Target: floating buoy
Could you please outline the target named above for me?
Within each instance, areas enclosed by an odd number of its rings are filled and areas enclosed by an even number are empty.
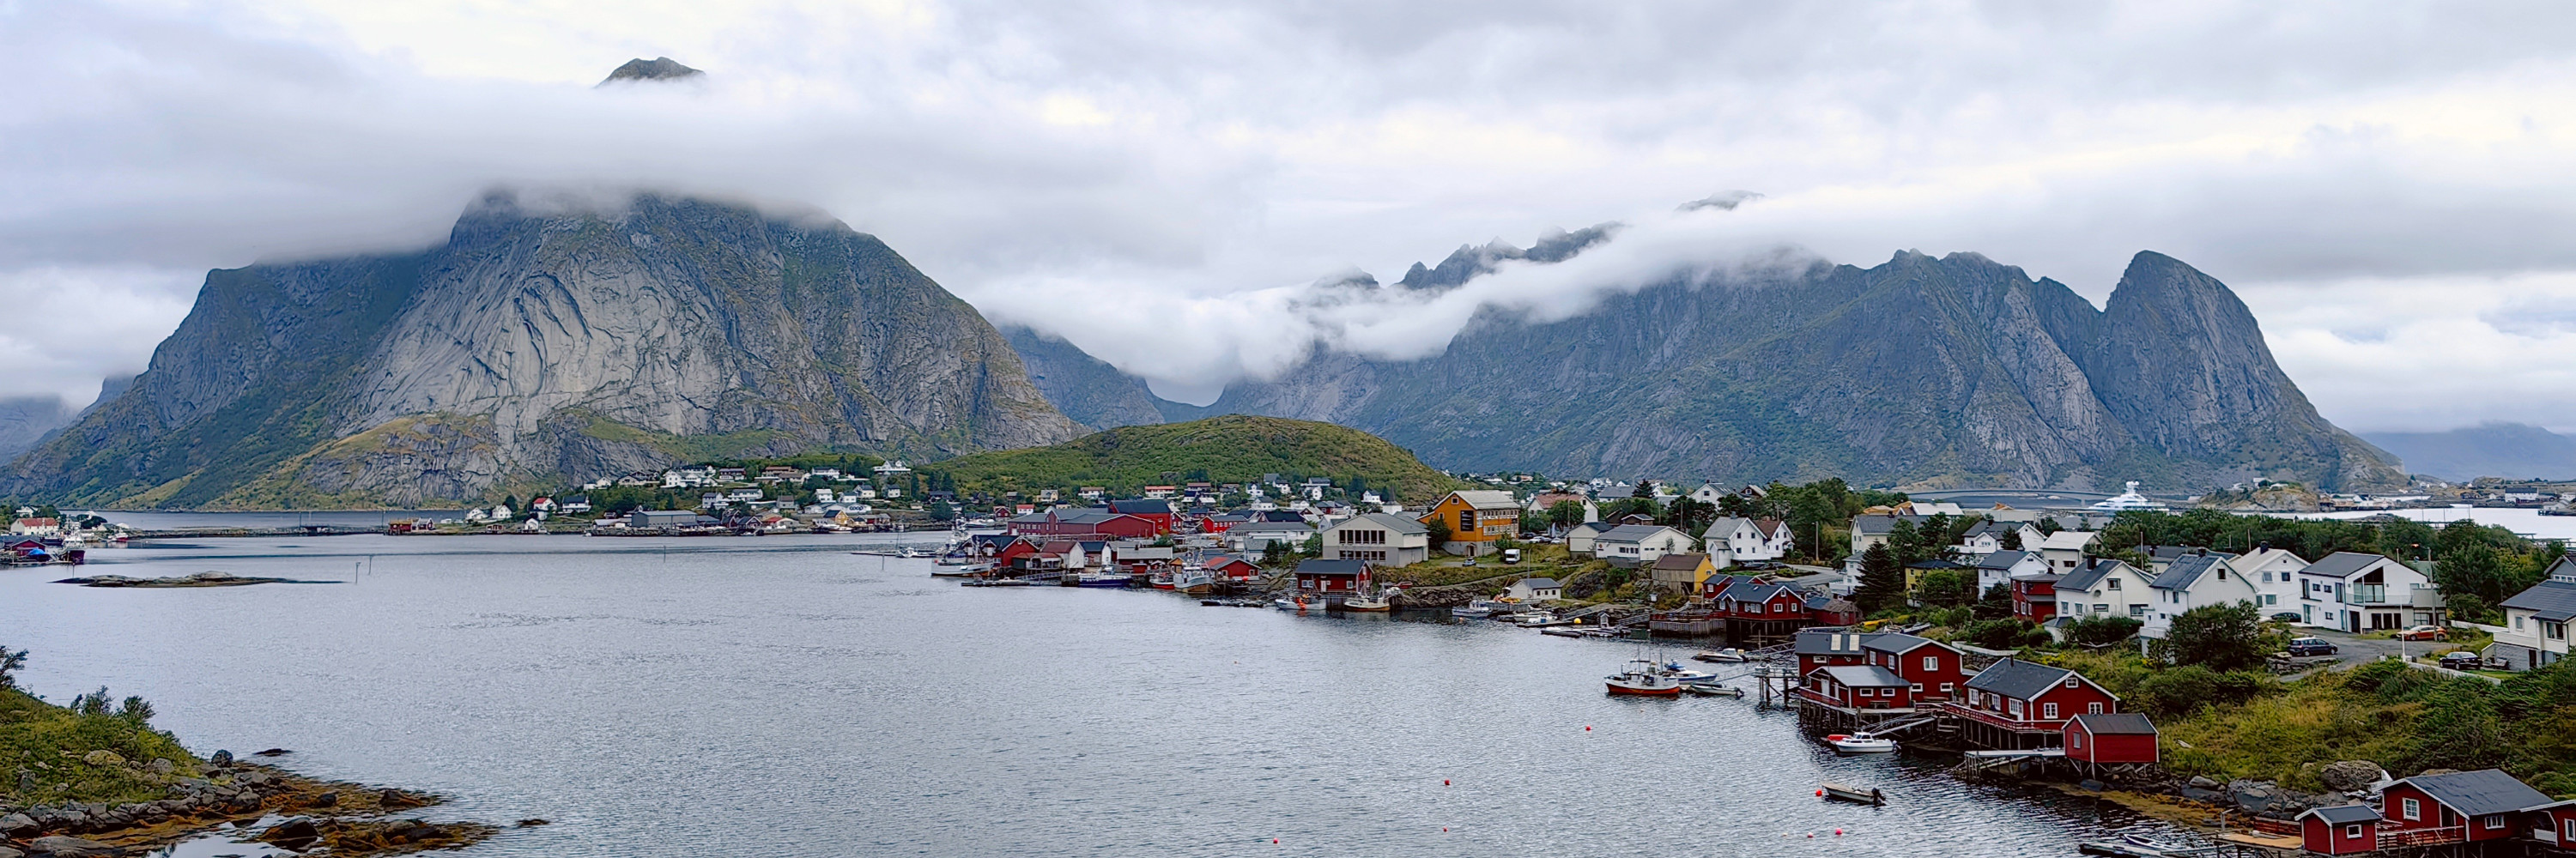
[[[1844,832],[1839,828],[1833,830],[1833,834],[1836,836],[1842,836]]]
[[[1825,795],[1825,790],[1819,789],[1815,791],[1815,796],[1821,797]]]
[[[1591,726],[1587,725],[1584,729],[1588,732],[1592,730]]]
[[[1807,839],[1813,839],[1813,835],[1811,831],[1810,833],[1805,834]]]
[[[1278,839],[1274,838],[1272,842],[1273,842],[1274,846],[1280,842]]]
[[[1445,786],[1451,786],[1451,781],[1447,779],[1444,779],[1443,784]]]

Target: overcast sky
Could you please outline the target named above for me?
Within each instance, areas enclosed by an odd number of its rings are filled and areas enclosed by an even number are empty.
[[[995,320],[1048,328],[1179,397],[1204,401],[1230,378],[1277,372],[1314,340],[1391,355],[1436,351],[1469,307],[1338,306],[1310,284],[1358,270],[1388,281],[1459,246],[1617,220],[1633,225],[1579,269],[1506,272],[1479,297],[1570,313],[1590,294],[1682,269],[1732,265],[1777,247],[1868,266],[1901,249],[1980,252],[2103,299],[2134,251],[2170,253],[2233,285],[2257,314],[2281,363],[2330,419],[2352,430],[2439,429],[2501,418],[2576,431],[2576,9],[2563,3],[1717,3],[1515,2],[797,2],[79,3],[0,0],[0,307],[0,394],[56,393],[85,404],[104,375],[135,372],[186,311],[205,269],[328,253],[431,245],[476,191],[496,185],[652,188],[811,204],[880,237]],[[693,85],[592,88],[621,61],[666,55],[711,73]],[[1673,212],[1677,204],[1734,189],[1765,195],[1733,211]]]

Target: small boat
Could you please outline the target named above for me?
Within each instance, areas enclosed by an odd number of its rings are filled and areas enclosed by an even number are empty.
[[[1745,695],[1744,689],[1715,682],[1687,682],[1682,684],[1685,692],[1700,696],[1719,696],[1741,698]]]
[[[1713,681],[1718,678],[1715,674],[1683,668],[1678,662],[1666,662],[1658,667],[1659,674],[1682,683]]]
[[[1173,570],[1164,570],[1152,573],[1148,579],[1149,585],[1155,589],[1172,590],[1176,588]]]
[[[1350,612],[1390,612],[1391,602],[1388,596],[1382,592],[1364,591],[1352,592],[1341,604],[1341,609]]]
[[[1190,595],[1204,595],[1214,591],[1215,585],[1213,577],[1203,569],[1193,568],[1185,568],[1171,574],[1172,589]]]
[[[1514,621],[1516,625],[1522,628],[1548,628],[1557,626],[1574,625],[1580,624],[1580,620],[1561,619],[1552,612],[1542,610],[1521,613]]]
[[[1702,651],[1694,655],[1693,659],[1708,662],[1737,663],[1747,662],[1751,659],[1743,650],[1736,648],[1726,648],[1722,649]]]
[[[1488,618],[1498,611],[1508,609],[1508,605],[1484,599],[1477,599],[1464,606],[1455,606],[1450,609],[1452,616],[1460,618]]]
[[[1133,584],[1133,576],[1123,572],[1099,572],[1097,573],[1083,573],[1078,576],[1077,586],[1095,588],[1126,588]]]
[[[1622,672],[1605,677],[1608,693],[1612,695],[1662,696],[1666,697],[1679,696],[1682,684],[1659,675],[1656,664],[1652,660],[1640,659],[1628,662]]]
[[[1273,601],[1272,606],[1280,610],[1301,612],[1309,610],[1314,607],[1301,596],[1293,598],[1280,598]]]
[[[1820,794],[1828,800],[1837,800],[1872,805],[1885,805],[1885,798],[1882,792],[1875,788],[1863,789],[1829,782],[1821,785]]]
[[[1867,732],[1858,732],[1851,734],[1834,734],[1824,737],[1826,742],[1840,752],[1849,753],[1883,753],[1897,750],[1896,740],[1877,736]]]
[[[2184,853],[2189,849],[2185,847],[2153,840],[2139,835],[2129,834],[2110,840],[2085,841],[2078,844],[2079,853],[2091,855],[2124,856],[2130,858],[2153,858]]]

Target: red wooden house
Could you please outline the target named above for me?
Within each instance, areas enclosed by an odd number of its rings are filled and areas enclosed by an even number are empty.
[[[1175,521],[1175,514],[1168,501],[1160,499],[1109,500],[1107,511],[1112,514],[1136,517],[1152,523],[1155,529],[1152,535],[1166,535],[1173,532]]]
[[[2380,848],[2388,848],[2507,839],[2522,831],[2524,811],[2552,804],[2554,800],[2499,769],[2415,776],[2397,781],[2382,791]]]
[[[2329,807],[2313,808],[2303,812],[2296,818],[2300,825],[2304,851],[2326,855],[2344,855],[2371,852],[2378,848],[2378,827],[2381,822],[2379,813],[2366,805],[2355,804]]]
[[[1160,531],[1153,520],[1138,516],[1106,513],[1095,510],[1072,511],[1059,509],[1015,517],[1008,524],[1009,533],[1020,536],[1085,536],[1138,539],[1151,539],[1161,533],[1168,533],[1168,518]]]
[[[2526,823],[2532,837],[2542,843],[2564,851],[2576,851],[2576,800],[2557,802],[2528,809]]]
[[[1900,713],[1912,711],[1915,701],[1909,680],[1881,666],[1864,664],[1821,667],[1806,675],[1800,694],[1808,702],[1848,710],[1868,710]]]
[[[1809,629],[1797,632],[1794,645],[1800,676],[1808,676],[1820,667],[1863,664],[1867,657],[1864,645],[1870,634],[1842,629]]]
[[[1863,643],[1867,663],[1884,667],[1910,682],[1910,694],[1917,700],[1944,701],[1956,699],[1966,678],[1960,652],[1942,643],[1908,634],[1880,633],[1868,637]]]
[[[1858,624],[1862,619],[1862,610],[1857,604],[1845,599],[1828,595],[1810,595],[1805,598],[1808,614],[1807,619],[1812,625],[1825,626],[1849,626]]]
[[[1300,561],[1295,571],[1297,589],[1302,593],[1328,594],[1353,592],[1365,586],[1369,579],[1368,566],[1364,561],[1311,559]]]
[[[2118,697],[2071,670],[2010,658],[1992,664],[1965,682],[1963,699],[1949,703],[1951,711],[1962,716],[1962,741],[1990,749],[2032,749],[2056,746],[2067,721],[2077,715],[2117,712]]]
[[[2036,624],[2044,624],[2057,617],[2057,601],[2055,586],[2061,576],[2045,572],[2016,574],[2010,578],[2010,588],[2015,616]]]
[[[1213,576],[1238,581],[1248,580],[1259,575],[1260,570],[1256,563],[1239,555],[1225,554],[1212,556],[1203,562],[1203,567]]]
[[[2079,714],[2069,720],[2060,733],[2065,758],[2084,767],[2093,768],[2110,765],[2154,764],[2160,761],[2158,730],[2145,715],[2133,713]]]

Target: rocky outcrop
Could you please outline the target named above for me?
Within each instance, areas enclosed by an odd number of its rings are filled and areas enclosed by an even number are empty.
[[[0,398],[0,461],[12,458],[37,444],[45,437],[73,420],[75,413],[58,398],[49,396]]]
[[[743,206],[645,195],[608,210],[528,205],[499,193],[471,207],[443,246],[422,252],[213,271],[194,309],[128,391],[12,465],[0,489],[88,505],[241,508],[403,505],[465,501],[692,459],[846,450],[916,457],[1064,442],[1081,432],[1032,385],[1013,350],[983,318],[876,239],[819,216],[770,216]]]
[[[1094,357],[1061,338],[1041,334],[1026,326],[1012,325],[1000,329],[1020,359],[1032,381],[1055,407],[1072,419],[1093,430],[1168,422],[1156,405],[1157,399],[1144,382]]]
[[[2196,490],[2265,478],[2340,489],[2401,485],[2393,458],[2324,421],[2274,362],[2250,313],[2221,283],[2161,254],[2140,253],[2101,311],[2062,285],[1969,253],[1937,258],[1907,251],[1874,268],[1818,265],[1747,281],[1677,280],[1608,296],[1591,313],[1540,324],[1487,308],[1436,357],[1398,363],[1321,350],[1276,380],[1236,384],[1210,410],[1332,421],[1379,434],[1441,467],[1578,475],[1657,476],[1739,482],[1837,477],[1877,485],[2105,488],[2133,478],[2167,489]],[[1467,247],[1437,268],[1414,271],[1421,288],[1447,288],[1509,256]]]

